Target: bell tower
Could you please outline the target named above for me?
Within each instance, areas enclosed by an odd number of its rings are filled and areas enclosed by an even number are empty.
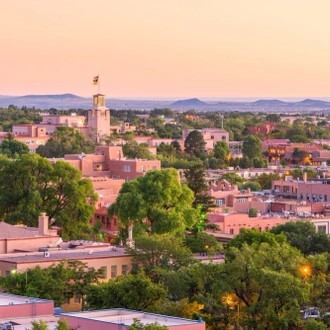
[[[93,95],[93,108],[88,111],[88,119],[89,135],[94,141],[99,142],[101,137],[110,135],[110,109],[106,108],[105,101],[105,95],[99,94],[95,94],[97,95]]]

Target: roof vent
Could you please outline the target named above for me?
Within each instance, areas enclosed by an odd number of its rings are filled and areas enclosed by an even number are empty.
[[[48,251],[44,251],[44,257],[48,257],[46,258],[50,257],[50,252]]]

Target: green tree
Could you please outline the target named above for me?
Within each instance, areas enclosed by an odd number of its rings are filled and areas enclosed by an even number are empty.
[[[261,191],[261,187],[259,183],[258,182],[250,181],[245,183],[240,186],[241,189],[246,189],[250,188],[252,192],[253,191]]]
[[[176,270],[183,266],[193,264],[195,261],[191,252],[184,244],[183,238],[171,235],[160,235],[155,234],[151,235],[141,235],[135,238],[134,247],[127,247],[128,254],[132,255],[132,263],[137,266],[142,268],[146,273],[147,275],[151,275],[159,266],[163,269],[171,269]]]
[[[217,141],[214,147],[214,156],[219,159],[223,160],[224,162],[226,161],[228,156],[230,153],[230,149],[227,142],[223,141]]]
[[[225,180],[229,182],[230,184],[234,184],[237,185],[244,182],[246,180],[241,177],[235,172],[228,172],[221,175],[218,181]]]
[[[198,157],[205,153],[205,149],[206,143],[204,140],[203,136],[199,131],[195,130],[189,133],[185,140],[184,145],[184,150],[187,154],[194,155]]]
[[[90,288],[86,301],[89,309],[123,308],[138,310],[150,310],[161,301],[166,298],[167,293],[166,288],[162,285],[153,283],[142,271],[134,275],[131,274],[120,276],[113,280],[109,280],[108,282],[104,282],[99,285],[95,285]]]
[[[29,149],[26,144],[25,144],[14,139],[9,138],[5,138],[7,139],[4,139],[0,146],[0,153],[5,155],[9,157],[10,158],[16,158],[21,155],[29,153]]]
[[[291,326],[300,324],[300,306],[307,302],[310,290],[310,286],[305,281],[300,272],[300,268],[305,262],[305,260],[299,251],[287,244],[272,244],[262,243],[258,245],[251,245],[243,244],[242,249],[230,248],[231,260],[223,264],[223,270],[224,274],[228,274],[217,279],[218,285],[222,286],[224,302],[228,301],[227,297],[232,297],[236,299],[239,307],[239,315],[237,318],[238,325],[244,329],[290,329]]]
[[[133,223],[135,230],[143,232],[149,228],[150,232],[155,233],[166,233],[176,231],[181,233],[187,228],[191,228],[196,222],[198,218],[198,211],[191,208],[194,198],[193,192],[185,185],[179,182],[178,174],[175,169],[158,170],[148,171],[145,176],[138,177],[137,179],[124,183],[115,202],[108,210],[108,214],[111,216],[115,214],[117,215],[122,225],[127,226]],[[148,219],[147,223],[144,219]]]
[[[330,240],[327,235],[323,232],[316,232],[316,229],[314,225],[311,221],[298,221],[294,222],[289,222],[273,227],[270,231],[275,234],[279,234],[280,233],[286,236],[289,244],[295,247],[301,251],[304,255],[315,254],[326,252],[330,251]]]
[[[92,184],[89,179],[82,179],[80,171],[64,161],[59,161],[52,164],[46,159],[36,154],[29,153],[23,155],[14,161],[7,159],[0,159],[0,189],[7,194],[0,194],[0,218],[4,221],[14,224],[21,223],[30,226],[36,226],[40,212],[46,212],[50,219],[55,219],[57,225],[61,227],[63,237],[69,237],[74,238],[83,237],[89,230],[89,222],[94,211],[94,203],[97,197],[94,192]]]
[[[188,187],[193,191],[195,198],[192,205],[196,209],[200,204],[202,207],[201,211],[206,213],[210,208],[215,206],[213,197],[209,195],[208,190],[209,192],[209,187],[206,182],[205,177],[205,167],[202,165],[195,165],[184,171],[184,176],[186,180]]]
[[[125,157],[133,159],[135,158],[146,159],[153,159],[154,157],[149,150],[147,144],[139,144],[134,140],[128,140],[123,146],[123,152],[125,156]]]
[[[267,174],[268,173],[262,173],[257,177],[252,180],[256,182],[261,186],[261,189],[271,189],[272,181],[274,180],[278,180],[281,178],[280,175],[279,175],[275,173],[271,173]]]
[[[82,308],[84,308],[84,300],[90,286],[98,283],[99,279],[103,277],[102,269],[96,270],[88,268],[87,264],[80,261],[71,261],[63,260],[57,264],[53,264],[49,267],[43,269],[38,266],[32,269],[30,269],[25,273],[14,273],[7,276],[0,277],[0,285],[5,291],[13,294],[29,296],[33,296],[41,298],[54,300],[55,306],[60,306],[66,301],[67,297],[79,296],[82,300]]]
[[[66,154],[78,154],[83,153],[90,154],[94,152],[94,143],[90,140],[86,140],[83,134],[71,127],[60,126],[52,133],[50,138],[45,145],[38,146],[37,153],[44,157],[51,158],[56,157],[54,158],[62,157]]]
[[[135,318],[134,317],[134,321],[128,328],[127,326],[127,330],[167,330],[168,328],[167,326],[159,324],[158,322],[153,323],[143,324],[139,319]]]
[[[49,329],[47,323],[44,321],[42,320],[38,321],[35,320],[31,321],[32,328],[29,330],[47,330]]]
[[[254,208],[250,208],[249,211],[249,217],[257,217],[258,213],[258,209]]]
[[[245,140],[244,138],[242,149],[243,155],[249,157],[247,158],[251,159],[255,157],[261,158],[262,156],[261,140],[255,135],[249,135]]]
[[[69,326],[67,321],[65,320],[67,319],[60,319],[60,321],[59,319],[55,328],[55,330],[71,330],[71,328]]]

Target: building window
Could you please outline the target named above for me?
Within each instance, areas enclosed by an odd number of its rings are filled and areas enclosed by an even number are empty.
[[[117,266],[111,266],[111,278],[116,278],[117,276]]]
[[[157,168],[156,164],[155,166],[154,164],[152,167],[153,170],[156,170]]]
[[[122,275],[126,275],[128,272],[128,265],[122,265]]]
[[[327,202],[327,195],[324,195],[324,201]]]
[[[146,172],[146,166],[141,166],[140,169],[141,172]]]
[[[225,205],[225,199],[223,198],[218,198],[220,199],[216,199],[216,205],[220,207],[224,205]]]
[[[326,225],[319,225],[318,227],[317,225],[317,230],[318,232],[322,232],[326,233]]]
[[[232,227],[230,230],[230,234],[233,235],[234,233],[234,229]]]
[[[237,198],[237,203],[241,203],[246,202],[246,198]]]
[[[76,294],[75,296],[74,294],[74,303],[80,303],[80,296]]]
[[[226,136],[222,136],[222,141],[226,141]]]
[[[102,278],[106,279],[107,277],[107,266],[103,266],[99,269],[101,269],[102,275],[99,277]]]
[[[124,165],[123,167],[123,171],[126,172],[130,172],[131,170],[130,165]]]

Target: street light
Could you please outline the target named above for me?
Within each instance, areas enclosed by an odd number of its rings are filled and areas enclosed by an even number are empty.
[[[311,267],[308,265],[303,265],[300,270],[301,272],[305,278],[311,275]]]
[[[13,268],[15,269],[12,269],[10,270],[10,274],[13,275],[19,274],[17,270],[18,269]],[[25,273],[25,282],[27,288],[27,270]]]

